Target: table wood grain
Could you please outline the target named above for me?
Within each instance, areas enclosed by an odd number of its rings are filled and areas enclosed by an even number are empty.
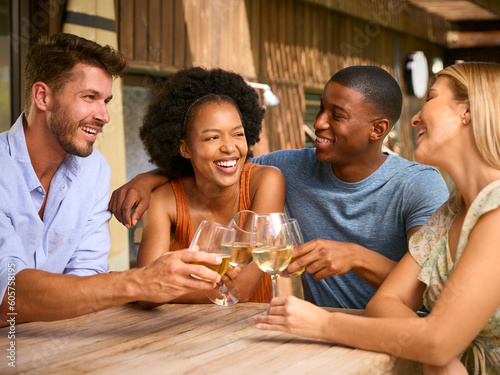
[[[257,330],[251,316],[267,312],[268,304],[244,303],[230,307],[196,304],[169,304],[150,310],[143,310],[136,305],[130,304],[76,318],[55,322],[32,322],[16,326],[16,368],[9,367],[5,355],[0,355],[0,374],[15,374],[215,374],[219,375],[262,374],[417,374],[421,371],[419,365],[413,362],[401,360],[390,355],[354,349],[318,340],[308,339],[280,332]],[[3,327],[0,331],[1,342],[7,344],[8,329]],[[346,312],[355,313],[360,311],[353,310]],[[7,352],[2,344],[2,352]]]

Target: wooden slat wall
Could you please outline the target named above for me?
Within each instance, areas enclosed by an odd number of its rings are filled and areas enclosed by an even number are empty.
[[[335,72],[345,67],[353,65],[373,65],[380,66],[396,77],[404,92],[404,103],[402,115],[397,127],[398,133],[395,141],[400,155],[413,160],[414,144],[414,131],[410,125],[411,118],[424,102],[408,94],[404,80],[404,66],[407,55],[416,50],[422,50],[428,58],[444,56],[444,47],[417,37],[412,33],[404,34],[368,20],[372,17],[371,8],[365,6],[363,1],[350,1],[350,12],[359,16],[354,17],[308,1],[277,0],[273,1],[261,0],[246,0],[252,46],[259,52],[254,54],[256,73],[260,80],[269,83],[282,102],[277,109],[272,109],[266,119],[268,123],[267,134],[270,150],[289,148],[299,148],[305,143],[301,125],[305,108],[304,89],[321,90]],[[401,29],[405,27],[405,17],[393,17],[390,24]],[[417,22],[425,23],[422,14],[417,14]],[[397,49],[395,43],[399,40]]]
[[[403,11],[375,23],[374,12],[388,2],[380,0],[351,0],[346,13],[334,8],[336,1],[322,0],[303,1],[295,0],[117,0],[119,12],[120,46],[130,60],[133,68],[149,70],[155,72],[171,72],[193,65],[224,68],[241,74],[248,80],[269,84],[281,101],[280,105],[267,111],[262,139],[256,150],[256,154],[286,148],[301,148],[304,143],[302,125],[305,108],[304,90],[321,90],[332,75],[341,68],[357,64],[379,65],[395,76],[404,90],[403,68],[406,56],[413,51],[422,50],[429,58],[444,56],[444,48],[438,42],[430,42],[435,36],[419,38],[423,31],[408,30],[409,25],[429,25],[423,13],[415,14],[411,22]],[[405,90],[404,106],[397,140],[401,156],[413,159],[413,132],[409,125],[411,117],[421,105],[422,101],[408,95]],[[439,31],[438,20],[432,19],[433,28],[426,35]]]
[[[412,4],[408,1],[400,0],[346,0],[342,1],[336,0],[297,0],[313,4],[357,18],[369,23],[380,24],[387,28],[400,32],[431,41],[444,46],[446,45],[446,24],[444,19],[437,15],[427,12],[423,9]],[[496,0],[474,0],[477,1],[490,1],[494,2]]]
[[[182,0],[118,0],[118,14],[119,40],[120,48],[131,62],[132,71],[136,69],[154,72],[172,72],[190,65],[191,57],[188,42],[184,11],[184,5]]]

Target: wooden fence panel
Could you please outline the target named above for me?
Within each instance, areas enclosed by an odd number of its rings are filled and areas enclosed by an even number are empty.
[[[174,6],[174,0],[162,0],[161,9],[161,21],[159,34],[161,35],[160,43],[161,59],[161,64],[164,66],[173,66],[174,36],[174,19],[175,15]]]
[[[148,2],[142,1],[135,1],[134,6],[134,60],[143,61],[148,61],[148,20]]]
[[[223,68],[242,74],[246,79],[269,84],[282,102],[278,107],[267,109],[263,146],[258,146],[256,150],[270,151],[282,148],[301,148],[305,142],[302,125],[305,108],[304,90],[321,90],[332,75],[338,70],[350,65],[367,64],[381,66],[396,77],[404,91],[404,106],[397,137],[401,150],[401,156],[413,158],[413,131],[409,126],[409,119],[423,102],[407,94],[403,75],[405,56],[415,50],[422,50],[429,57],[444,55],[444,48],[437,42],[430,42],[441,29],[435,17],[426,18],[423,13],[412,14],[406,3],[390,10],[384,0],[360,0],[344,2],[344,8],[339,9],[335,0],[118,0],[120,48],[131,61],[131,66],[169,72],[194,65]],[[408,30],[409,26],[414,24],[415,30]]]
[[[162,45],[161,36],[161,14],[162,16],[161,7],[161,0],[149,0],[148,19],[148,55],[147,60],[152,63],[161,63],[161,49]]]
[[[185,67],[186,59],[186,27],[184,17],[184,9],[182,0],[175,0],[174,5],[174,60],[174,67],[181,68]]]

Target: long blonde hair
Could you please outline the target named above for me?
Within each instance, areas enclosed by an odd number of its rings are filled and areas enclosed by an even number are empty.
[[[500,169],[500,64],[481,62],[466,62],[452,65],[437,73],[437,77],[444,76],[450,78],[453,84],[451,88],[457,100],[469,100],[469,105],[474,142],[482,158],[489,164],[495,168]],[[455,186],[450,196],[448,207],[454,212],[463,205],[463,199]]]

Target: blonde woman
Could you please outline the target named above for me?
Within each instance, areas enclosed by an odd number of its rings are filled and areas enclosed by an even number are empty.
[[[411,239],[409,251],[388,277],[367,306],[365,317],[328,312],[311,304],[290,297],[272,299],[269,315],[253,317],[259,329],[284,331],[304,336],[320,338],[363,349],[386,352],[402,357],[422,362],[425,374],[498,374],[500,370],[500,116],[500,65],[492,63],[464,63],[448,67],[439,73],[435,84],[430,88],[425,105],[411,120],[418,134],[416,156],[419,162],[444,168],[456,186],[449,199]],[[424,318],[419,318],[415,313],[423,305],[431,312]]]

